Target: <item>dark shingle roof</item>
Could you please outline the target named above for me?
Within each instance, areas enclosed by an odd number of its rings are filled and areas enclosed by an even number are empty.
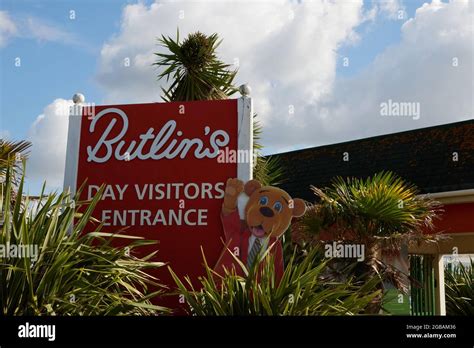
[[[406,180],[418,186],[422,193],[429,193],[460,190],[474,188],[474,120],[460,122],[396,133],[312,148],[305,149],[273,155],[279,158],[286,172],[286,181],[280,186],[293,196],[313,201],[314,197],[310,189],[310,185],[321,187],[327,186],[335,176],[346,177],[350,176],[364,178],[383,170],[391,170]],[[343,161],[343,155],[346,151],[349,156],[349,161]],[[458,161],[453,161],[454,152],[458,153]]]

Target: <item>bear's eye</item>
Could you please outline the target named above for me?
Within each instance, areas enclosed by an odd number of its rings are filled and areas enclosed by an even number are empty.
[[[266,196],[262,196],[259,201],[259,204],[262,205],[267,205],[268,203],[268,197]]]
[[[277,212],[281,212],[283,207],[281,203],[282,202],[277,201],[273,206],[273,207]]]

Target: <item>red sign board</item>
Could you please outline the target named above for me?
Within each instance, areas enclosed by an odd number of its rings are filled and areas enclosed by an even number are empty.
[[[250,149],[250,99],[244,98],[237,100],[161,103],[84,107],[80,108],[80,117],[70,115],[65,186],[76,189],[87,179],[82,198],[91,198],[101,185],[106,185],[102,198],[93,215],[104,223],[104,230],[112,233],[127,227],[124,233],[158,241],[157,245],[141,248],[143,256],[157,249],[156,261],[167,262],[179,276],[189,275],[193,280],[203,274],[201,246],[210,265],[215,263],[223,248],[220,215],[225,183],[229,177],[249,176],[251,161],[243,166],[225,154],[237,152],[239,146]],[[164,267],[156,273],[162,282],[171,286],[175,285]],[[248,121],[243,125],[241,115]],[[239,136],[240,128],[244,134]]]

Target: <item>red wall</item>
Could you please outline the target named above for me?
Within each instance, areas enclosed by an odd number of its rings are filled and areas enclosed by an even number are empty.
[[[435,220],[436,232],[453,233],[474,232],[474,202],[467,203],[451,204],[443,206],[444,212],[441,216],[441,220]]]

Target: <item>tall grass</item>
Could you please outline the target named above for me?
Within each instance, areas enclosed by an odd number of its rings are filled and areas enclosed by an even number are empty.
[[[199,316],[214,315],[322,315],[351,315],[363,313],[368,304],[381,293],[373,290],[378,281],[376,278],[364,284],[356,285],[350,282],[344,283],[337,283],[324,281],[323,273],[326,267],[326,262],[320,262],[320,250],[315,248],[309,251],[305,257],[297,261],[296,252],[291,258],[285,269],[282,279],[278,282],[276,278],[273,259],[268,253],[261,256],[259,261],[249,269],[237,259],[244,272],[243,276],[236,274],[235,270],[227,270],[224,275],[217,275],[205,260],[206,275],[200,279],[199,289],[194,287],[188,277],[182,280],[169,268],[178,288],[178,293],[185,298],[190,314]],[[259,266],[263,261],[263,267]]]
[[[83,234],[85,226],[93,220],[92,213],[101,196],[101,192],[89,202],[78,202],[79,193],[72,199],[65,193],[46,195],[42,192],[37,206],[31,209],[30,197],[23,195],[23,177],[18,187],[16,200],[11,205],[12,183],[12,168],[8,167],[1,185],[0,200],[0,210],[3,214],[3,225],[0,231],[0,244],[4,253],[0,257],[0,315],[150,315],[168,312],[167,309],[151,304],[150,298],[160,293],[160,286],[155,279],[144,272],[148,268],[160,267],[164,264],[149,261],[153,254],[141,259],[133,256],[135,248],[152,243],[135,237],[100,232],[101,225],[97,224],[96,232]],[[12,246],[21,247],[31,246],[38,249],[37,257],[17,257],[5,251]],[[130,243],[127,248],[114,248],[110,242],[115,238],[126,238]],[[150,293],[149,287],[159,289]],[[75,225],[71,229],[74,218]]]
[[[448,315],[467,315],[471,316],[474,315],[474,261],[472,258],[470,265],[465,267],[461,262],[450,269],[448,268],[445,269],[445,282],[446,304],[446,310]]]

